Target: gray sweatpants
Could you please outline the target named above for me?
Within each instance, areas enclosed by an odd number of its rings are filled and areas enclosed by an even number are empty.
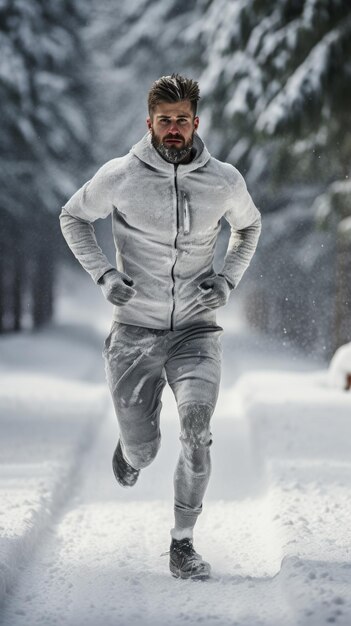
[[[193,528],[202,509],[202,501],[209,480],[211,468],[209,448],[211,444],[210,420],[216,404],[220,382],[222,347],[220,341],[223,330],[220,326],[195,325],[181,330],[160,330],[125,324],[114,321],[105,342],[103,351],[107,379],[113,400],[119,426],[122,445],[126,459],[136,469],[145,468],[155,457],[160,445],[160,413],[162,405],[161,398],[164,385],[168,382],[175,396],[179,413],[181,450],[174,476],[175,504],[175,525],[177,529]]]

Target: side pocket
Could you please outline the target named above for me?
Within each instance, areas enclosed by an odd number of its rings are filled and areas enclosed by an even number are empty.
[[[104,341],[102,354],[104,357],[109,348],[111,341],[112,335],[116,327],[116,325],[118,326],[119,324],[120,323],[113,319],[109,334],[107,336]]]
[[[183,230],[184,234],[189,234],[190,230],[190,219],[189,202],[188,198],[185,192],[183,192],[182,197],[183,226]]]

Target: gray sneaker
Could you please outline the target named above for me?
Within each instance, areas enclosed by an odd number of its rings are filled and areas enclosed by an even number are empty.
[[[112,463],[113,471],[116,479],[118,483],[122,486],[127,487],[133,486],[136,482],[139,476],[140,470],[133,468],[126,460],[123,455],[121,444],[120,440],[119,440],[113,456]]]
[[[210,564],[202,559],[201,555],[196,552],[193,546],[192,539],[188,538],[180,540],[172,539],[170,550],[170,570],[173,576],[177,578],[188,579],[188,578],[205,580],[209,578],[211,573],[211,568]]]

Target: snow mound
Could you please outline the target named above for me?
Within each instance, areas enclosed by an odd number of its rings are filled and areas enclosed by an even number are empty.
[[[328,384],[332,387],[345,390],[350,388],[350,382],[349,377],[351,377],[351,342],[339,347],[331,360],[328,372]]]

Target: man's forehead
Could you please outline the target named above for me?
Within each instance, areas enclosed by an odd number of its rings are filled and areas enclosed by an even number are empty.
[[[181,101],[172,103],[164,102],[160,103],[154,108],[154,113],[157,117],[174,115],[177,116],[192,116],[192,110],[190,101]]]

